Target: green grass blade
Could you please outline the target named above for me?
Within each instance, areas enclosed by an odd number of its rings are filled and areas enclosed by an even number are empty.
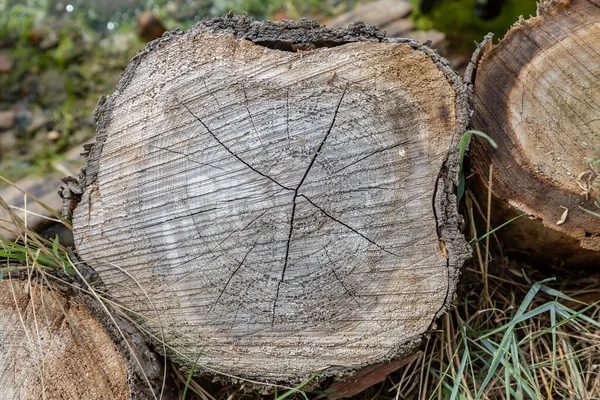
[[[57,258],[61,258],[58,252],[59,246],[59,239],[57,234],[52,244],[52,249],[53,253],[56,257]]]
[[[556,323],[556,311],[554,307],[550,311],[551,330],[552,344],[552,359],[551,374],[550,389],[551,393],[554,385],[554,381],[556,373],[557,346]]]
[[[187,393],[188,388],[194,375],[196,366],[202,353],[203,353],[203,348],[202,350],[198,355],[195,360],[189,373],[186,382],[182,395],[181,400],[185,400]]]
[[[558,298],[569,301],[576,302],[582,304],[584,304],[571,297],[566,295],[561,292],[557,290],[544,285],[540,285],[540,291],[541,291],[553,297]]]
[[[281,395],[276,397],[275,400],[282,400],[292,395],[297,393],[301,393],[306,400],[308,400],[308,398],[304,392],[302,390],[303,386],[304,387],[318,376],[321,372],[320,370],[319,370],[297,386],[287,391]]]
[[[509,342],[513,337],[513,332],[515,325],[512,321],[509,324],[505,325],[506,330],[497,350],[494,354],[487,373],[479,390],[476,395],[476,398],[481,398],[483,393],[487,386],[495,375],[498,368],[504,361],[506,354],[509,354]],[[540,289],[541,283],[537,281],[528,292],[516,313],[515,318],[521,317],[529,306]]]
[[[521,214],[507,221],[478,238],[474,238],[468,243],[472,245],[484,239],[488,236],[492,234],[516,220],[528,214]]]
[[[591,215],[595,217],[600,218],[600,214],[597,213],[579,206],[580,209]]]

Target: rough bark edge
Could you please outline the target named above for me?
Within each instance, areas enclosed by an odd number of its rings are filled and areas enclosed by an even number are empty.
[[[95,143],[85,148],[86,165],[80,170],[78,178],[70,177],[62,178],[67,187],[61,187],[59,193],[63,199],[63,217],[70,219],[73,210],[78,204],[87,188],[96,182],[99,166],[99,160],[107,134],[115,98],[126,88],[133,77],[138,66],[148,54],[171,41],[184,36],[193,36],[202,31],[214,33],[232,33],[239,39],[245,39],[266,47],[289,51],[307,50],[322,47],[332,47],[359,41],[381,42],[385,36],[383,32],[374,27],[369,27],[359,22],[353,23],[347,28],[332,29],[320,26],[318,21],[303,19],[299,22],[290,21],[278,22],[267,21],[257,22],[245,15],[240,16],[230,13],[222,17],[199,22],[186,32],[180,29],[167,32],[161,37],[149,43],[132,58],[116,87],[115,92],[109,96],[101,96],[94,112],[94,121],[96,125]]]
[[[128,85],[140,64],[148,54],[171,41],[186,36],[194,36],[201,31],[224,34],[230,33],[241,39],[245,39],[262,46],[283,51],[295,51],[308,50],[320,47],[333,47],[349,43],[366,41],[372,42],[404,43],[427,55],[444,75],[456,94],[456,126],[447,155],[439,173],[432,201],[432,206],[437,225],[440,250],[447,258],[446,270],[448,278],[448,288],[444,303],[435,314],[430,326],[435,326],[435,320],[446,312],[455,296],[460,269],[465,261],[471,256],[471,251],[460,229],[464,222],[458,211],[455,189],[458,183],[458,147],[461,136],[466,129],[470,115],[466,92],[462,80],[451,67],[449,62],[428,46],[411,39],[397,38],[386,38],[383,32],[374,27],[367,27],[363,22],[356,22],[345,28],[330,29],[313,20],[303,19],[299,22],[289,21],[277,22],[267,21],[257,22],[245,15],[239,16],[230,13],[222,17],[200,22],[186,32],[179,29],[165,33],[162,37],[151,42],[136,54],[127,67],[113,94],[101,97],[94,113],[94,120],[97,126],[95,143],[85,149],[86,164],[81,170],[77,179],[68,176],[64,181],[68,186],[59,191],[64,200],[63,212],[68,219],[86,190],[96,182],[103,145],[106,139],[115,99]],[[424,332],[397,346],[376,362],[383,362],[410,355],[428,335]],[[326,377],[345,378],[368,364],[351,368],[334,367],[324,371],[313,382],[313,386]],[[254,386],[259,383],[226,375],[220,376],[214,372],[202,371],[208,375],[214,375],[215,379],[235,383],[250,383]],[[143,339],[140,344],[147,349]],[[268,381],[274,385],[281,382]],[[120,336],[115,338],[120,342]]]
[[[455,127],[445,161],[442,165],[437,181],[437,186],[434,192],[433,209],[437,225],[440,249],[447,258],[447,268],[449,285],[444,305],[438,310],[432,323],[433,326],[437,318],[444,314],[454,299],[460,271],[465,261],[471,257],[472,250],[466,241],[462,231],[464,220],[458,211],[458,206],[456,194],[456,188],[458,184],[458,175],[460,167],[459,160],[459,144],[462,137],[467,128],[472,113],[469,103],[469,98],[467,90],[462,80],[451,67],[449,61],[438,54],[435,50],[424,44],[408,39],[398,39],[394,40],[388,39],[389,42],[407,43],[429,56],[434,63],[445,76],[448,82],[454,90],[456,96]]]
[[[163,378],[166,365],[163,357],[152,350],[147,344],[147,340],[143,335],[134,325],[111,306],[106,305],[112,316],[111,318],[96,298],[89,294],[79,292],[69,298],[81,305],[103,326],[105,331],[116,345],[126,361],[130,391],[132,400],[162,399],[166,400],[177,399],[176,394],[169,390],[166,381],[163,392]],[[144,376],[147,376],[150,386]],[[112,319],[116,321],[117,327]],[[130,346],[134,353],[130,350]]]
[[[465,71],[464,76],[465,89],[467,94],[470,108],[471,115],[473,113],[472,98],[476,74],[479,63],[483,56],[493,48],[492,41],[493,37],[493,33],[488,33],[483,39],[477,46]]]

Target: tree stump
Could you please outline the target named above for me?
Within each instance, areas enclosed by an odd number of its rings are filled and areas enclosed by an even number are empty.
[[[465,77],[467,81],[474,81],[473,96],[474,114],[471,127],[485,132],[497,141],[498,149],[494,150],[480,140],[473,143],[473,163],[481,181],[487,184],[489,165],[494,164],[492,189],[497,201],[492,211],[495,225],[517,214],[526,213],[539,219],[535,222],[522,218],[507,227],[502,237],[507,246],[535,255],[536,259],[578,265],[585,263],[596,265],[600,258],[600,220],[585,212],[582,208],[598,212],[593,203],[599,192],[590,185],[595,178],[585,160],[595,155],[594,146],[600,143],[600,87],[598,79],[600,75],[600,3],[596,0],[544,1],[538,8],[538,16],[526,21],[519,21],[496,47],[492,47],[489,41],[479,50],[483,57],[472,67],[476,74]]]
[[[97,137],[78,182],[62,193],[72,201],[75,245],[80,258],[98,273],[108,293],[138,317],[140,325],[157,342],[165,341],[171,360],[189,369],[198,356],[197,370],[270,382],[298,382],[320,370],[322,375],[344,375],[360,367],[410,353],[453,299],[458,269],[470,252],[460,231],[454,188],[457,171],[457,140],[468,122],[463,83],[434,51],[411,40],[386,40],[378,30],[357,23],[346,29],[325,29],[313,21],[274,23],[230,15],[199,24],[186,33],[177,31],[149,44],[129,65],[114,95],[102,99],[96,112]]]

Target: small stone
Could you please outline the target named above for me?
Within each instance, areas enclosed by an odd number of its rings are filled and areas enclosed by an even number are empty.
[[[50,140],[58,140],[56,139],[60,138],[60,132],[53,130],[47,133],[47,139]]]
[[[150,41],[160,37],[166,30],[164,26],[160,20],[150,11],[146,11],[141,13],[137,16],[137,26],[136,31],[138,35],[146,41]]]
[[[12,60],[9,56],[4,54],[0,54],[0,73],[7,73],[11,71],[13,66],[13,64]]]
[[[32,112],[32,116],[30,121],[26,128],[27,133],[32,133],[44,127],[54,120],[50,115],[39,108],[35,108]]]
[[[14,112],[12,111],[0,111],[0,130],[7,130],[13,127],[16,123],[16,116]]]

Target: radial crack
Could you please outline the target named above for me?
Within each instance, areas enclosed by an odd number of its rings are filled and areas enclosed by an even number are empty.
[[[261,146],[267,155],[269,155],[268,151],[267,150],[263,143],[257,130],[251,113],[249,109],[249,104],[245,87],[242,83],[242,91],[244,95],[245,103],[245,107],[251,122],[253,128],[259,142]]]
[[[380,245],[360,232],[354,228],[336,218],[326,211],[320,207],[303,194],[298,196],[302,197],[326,216],[338,223],[359,236],[368,242],[372,244],[381,250],[387,253],[396,257],[402,257],[399,255],[394,253]]]
[[[335,124],[338,113],[343,99],[347,90],[347,86],[341,95],[336,107],[332,121],[323,139],[319,145],[301,180],[295,191],[296,196],[298,191],[304,182],[310,171],[319,154],[331,132]]]
[[[331,175],[334,175],[370,157],[385,151],[391,150],[404,144],[406,143],[397,143],[397,144],[381,149],[375,151],[355,161],[354,161],[347,165],[333,172]]]
[[[184,156],[187,160],[193,163],[195,163],[202,166],[206,166],[224,171],[225,171],[223,168],[206,163],[203,163],[196,160],[191,159],[189,154],[188,154],[174,150],[168,148],[151,145],[149,146],[156,149],[157,149],[166,151],[171,153],[180,155]]]
[[[347,90],[347,86],[342,93],[335,109],[332,121],[327,131],[317,149],[297,187],[295,188],[292,203],[292,211],[290,221],[290,225],[287,243],[286,246],[286,251],[280,280],[278,282],[275,299],[273,305],[271,322],[271,326],[273,326],[281,284],[284,280],[289,258],[289,253],[293,231],[293,227],[296,207],[296,200],[298,196],[298,193],[307,176],[318,156],[333,128],[342,102]]]
[[[294,195],[292,207],[288,237],[286,245],[286,249],[284,263],[282,270],[281,277],[278,283],[276,291],[276,296],[273,304],[271,324],[272,326],[274,325],[275,313],[277,305],[280,288],[281,284],[284,279],[286,270],[288,263],[291,240],[293,232],[293,227],[295,215],[296,205],[297,192],[295,192]]]
[[[334,276],[338,281],[346,292],[349,297],[358,305],[360,306],[360,303],[356,300],[355,295],[353,292],[348,289],[344,283],[337,274],[334,267],[333,268],[334,263],[329,254],[326,247],[324,246],[323,245],[323,249],[325,252],[326,257],[328,258],[330,262],[329,266],[332,271]]]
[[[248,163],[228,148],[210,129],[201,119],[192,112],[188,106],[182,103],[178,100],[180,105],[186,109],[206,130],[225,150],[239,161],[256,173],[263,177],[268,179],[280,187],[284,189],[292,191],[293,189],[285,186],[281,184],[271,177],[261,172],[253,167]]]
[[[260,237],[258,237],[250,248],[245,254],[243,258],[228,279],[223,288],[220,292],[217,298],[213,304],[210,308],[208,312],[210,313],[218,303],[220,299],[224,293],[227,288],[227,287],[233,278],[237,273],[244,263],[251,251],[255,248]]]

